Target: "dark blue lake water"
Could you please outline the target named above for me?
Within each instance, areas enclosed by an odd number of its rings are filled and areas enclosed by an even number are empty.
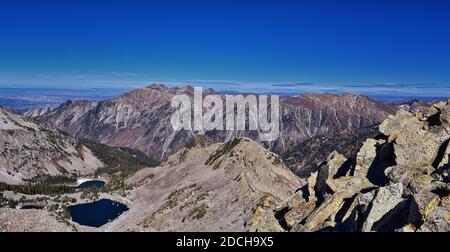
[[[105,182],[100,180],[91,180],[93,181],[88,181],[83,183],[78,186],[77,185],[77,189],[81,189],[90,188],[94,187],[99,188],[103,187],[105,184]]]
[[[130,209],[124,204],[107,199],[103,199],[92,203],[74,205],[67,208],[73,221],[81,225],[89,226],[94,227],[99,227],[115,219],[120,216],[124,212]]]

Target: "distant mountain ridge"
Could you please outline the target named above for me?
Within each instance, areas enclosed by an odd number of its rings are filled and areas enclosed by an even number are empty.
[[[46,125],[37,124],[9,110],[0,108],[0,182],[12,184],[20,184],[35,177],[42,175],[53,176],[57,176],[61,175],[68,176],[79,176],[93,173],[97,169],[103,167],[103,163],[94,155],[90,149],[79,143],[79,141],[65,133]]]
[[[97,102],[91,102],[84,100],[68,101],[53,110],[31,110],[24,114],[41,122],[48,123],[78,138],[84,138],[110,145],[134,148],[160,160],[179,150],[193,136],[192,132],[185,131],[173,132],[170,122],[170,118],[174,110],[171,106],[172,97],[177,94],[193,95],[193,88],[189,86],[169,88],[161,84],[153,84],[147,87],[130,91],[113,99]],[[363,95],[306,94],[301,96],[280,96],[280,121],[281,132],[279,140],[269,143],[262,144],[277,153],[282,153],[309,137],[336,132],[345,129],[355,129],[379,123],[390,113],[394,112],[393,108],[377,102]],[[224,142],[236,137],[248,137],[258,142],[258,131],[210,131],[205,134],[216,142]],[[204,94],[216,93],[211,89],[205,89]]]

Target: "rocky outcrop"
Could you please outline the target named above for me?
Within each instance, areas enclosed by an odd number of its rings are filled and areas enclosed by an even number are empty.
[[[359,152],[357,153],[356,158],[356,166],[354,170],[354,174],[355,176],[359,176],[366,177],[368,174],[369,169],[372,165],[377,155],[376,147],[377,143],[376,139],[372,139],[368,138],[364,143]]]
[[[353,196],[356,192],[359,192],[365,189],[367,189],[375,187],[366,177],[358,176],[350,177],[352,176],[345,176],[347,177],[342,177],[335,179],[329,178],[327,181],[327,185],[331,191],[336,192],[342,193],[344,195],[348,198]]]
[[[405,111],[401,110],[394,116],[389,116],[380,126],[380,132],[388,136],[390,142],[395,141],[394,145],[396,157],[396,163],[399,165],[431,165],[436,158],[441,145],[450,138],[444,129],[435,129],[438,131],[436,132],[424,129],[430,125],[421,121],[413,115]]]
[[[161,159],[175,153],[184,146],[185,142],[191,138],[194,133],[187,131],[173,132],[170,122],[170,118],[174,112],[171,103],[172,97],[177,94],[193,95],[193,87],[175,88],[168,88],[163,85],[154,84],[145,88],[133,90],[114,99],[94,103],[85,101],[69,101],[50,111],[30,111],[25,114],[42,122],[49,123],[58,128],[67,132],[73,136],[111,145],[135,148],[157,159]],[[308,138],[320,135],[330,134],[344,130],[353,130],[381,122],[392,109],[374,101],[367,97],[359,95],[344,94],[340,96],[329,94],[306,94],[302,96],[286,97],[280,97],[280,139],[263,145],[276,153],[283,153]],[[224,142],[234,138],[244,136],[259,142],[258,131],[216,131],[206,132],[207,136],[216,142]],[[215,93],[213,90],[205,90],[205,94]]]
[[[337,212],[342,205],[344,199],[342,194],[341,193],[337,193],[327,198],[316,210],[315,210],[306,218],[304,227],[308,230],[312,230],[313,231],[318,229],[321,225],[325,223],[325,222],[333,213]]]
[[[424,114],[419,113],[415,114],[402,110],[390,116],[380,125],[379,130],[383,134],[366,140],[357,154],[355,160],[345,172],[334,172],[347,162],[339,153],[335,152],[324,162],[320,164],[318,171],[311,174],[302,190],[304,201],[317,207],[307,216],[294,214],[289,214],[296,209],[289,209],[283,213],[285,217],[289,217],[291,231],[301,232],[314,231],[399,231],[403,232],[426,231],[448,231],[450,227],[450,186],[448,178],[449,167],[448,162],[448,145],[450,136],[447,130],[449,123],[446,118],[445,110],[449,105],[445,102],[435,104]],[[328,173],[332,170],[334,175],[326,174],[326,187],[320,191],[316,190],[323,182],[323,167],[328,167]],[[296,221],[291,218],[297,216]]]
[[[393,184],[388,186],[382,187],[377,190],[376,195],[372,203],[372,207],[368,213],[366,220],[364,222],[362,229],[363,232],[368,232],[375,228],[374,225],[377,221],[379,221],[397,206],[401,202],[405,199],[402,198],[403,191],[403,187],[401,183],[397,184]]]
[[[348,160],[345,156],[336,151],[334,151],[328,156],[327,160],[327,164],[329,168],[329,177],[332,178],[338,176],[339,169],[345,165]]]

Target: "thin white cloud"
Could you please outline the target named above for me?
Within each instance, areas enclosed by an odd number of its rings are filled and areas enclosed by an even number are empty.
[[[324,84],[305,81],[291,82],[243,82],[231,80],[161,80],[148,78],[143,75],[137,73],[121,72],[111,72],[107,74],[94,74],[88,73],[69,75],[55,75],[41,74],[38,77],[28,81],[23,80],[19,81],[4,80],[0,80],[0,86],[23,86],[61,88],[79,88],[83,89],[96,88],[104,88],[128,90],[129,89],[145,87],[153,83],[162,83],[170,87],[191,85],[192,86],[200,86],[206,88],[212,88],[218,91],[238,92],[269,93],[274,92],[295,95],[305,93],[322,93],[327,92],[339,94],[346,92],[364,94],[371,96],[393,96],[418,97],[450,97],[450,86],[446,85],[441,85],[421,83],[394,83],[368,84]]]

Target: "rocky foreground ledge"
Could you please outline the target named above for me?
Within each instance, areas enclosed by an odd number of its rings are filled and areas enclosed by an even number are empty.
[[[450,148],[449,144],[450,112],[450,103],[440,102],[433,105],[427,112],[412,114],[402,109],[394,115],[390,115],[379,127],[380,135],[373,139],[367,139],[357,154],[355,162],[351,162],[341,154],[333,152],[326,161],[319,165],[319,169],[308,178],[307,184],[283,203],[273,208],[268,206],[259,210],[265,218],[259,218],[259,224],[254,230],[267,231],[278,231],[281,225],[285,230],[304,232],[315,231],[346,231],[350,232],[363,231],[397,231],[412,232],[416,231],[435,232],[450,232],[450,203],[449,164]]]

